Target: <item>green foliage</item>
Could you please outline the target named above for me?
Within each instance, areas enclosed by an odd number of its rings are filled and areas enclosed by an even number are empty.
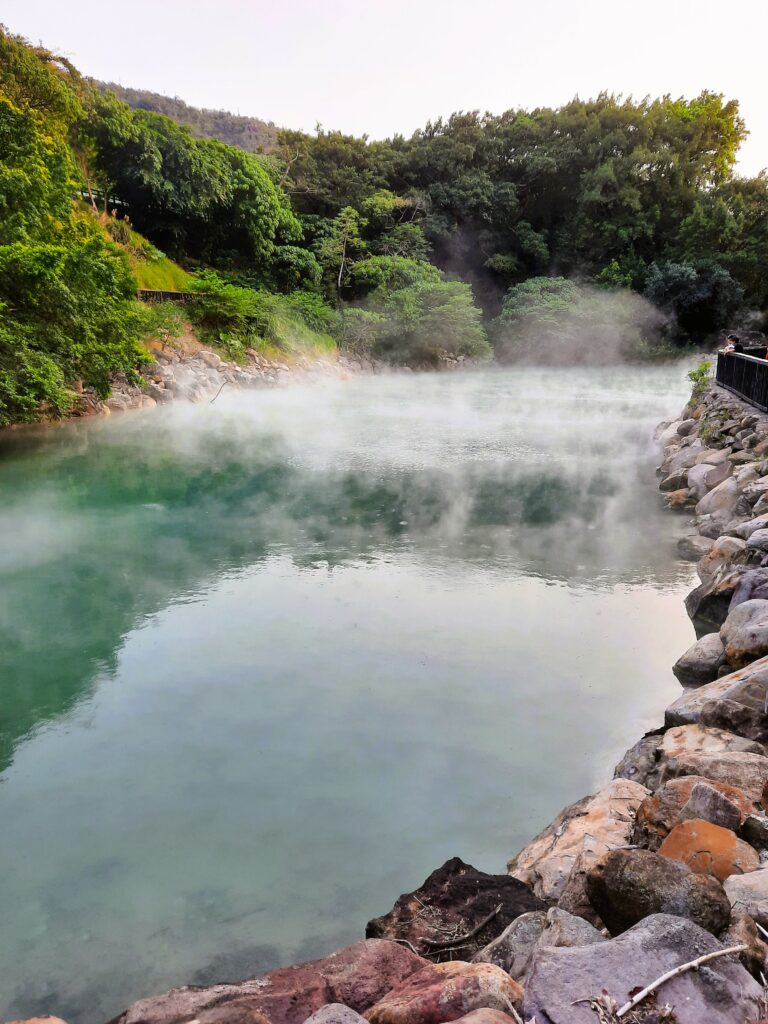
[[[435,365],[442,354],[480,359],[488,358],[491,352],[483,326],[479,309],[475,306],[469,285],[456,281],[419,282],[392,292],[383,303],[382,312],[385,321],[381,324],[376,347],[377,353],[386,358],[415,365]]]
[[[593,289],[562,278],[532,278],[508,290],[500,315],[491,326],[497,354],[501,359],[561,363],[603,363],[626,359],[661,358],[670,354],[669,346],[662,342],[663,319],[651,305],[627,289]]]
[[[704,359],[696,368],[691,370],[687,373],[687,377],[692,386],[691,391],[691,402],[697,404],[706,392],[711,380],[712,363]]]
[[[354,264],[350,272],[349,288],[356,297],[368,296],[371,303],[375,305],[382,303],[390,292],[419,284],[438,283],[441,279],[440,271],[432,265],[424,261],[398,256],[371,256]]]
[[[191,107],[179,99],[165,96],[146,90],[128,88],[112,83],[97,82],[100,91],[114,93],[120,101],[135,109],[141,109],[163,115],[184,126],[188,127],[196,138],[217,140],[254,154],[273,150],[277,144],[277,129],[272,122],[266,122],[257,118],[237,116],[225,111]]]
[[[696,264],[664,262],[651,265],[646,282],[645,295],[660,309],[674,316],[681,330],[693,340],[702,341],[715,330],[727,325],[730,319],[742,304],[743,291],[727,271],[712,260],[706,260]]]
[[[195,282],[196,297],[189,310],[207,340],[224,348],[231,358],[241,358],[247,348],[286,353],[300,353],[334,350],[335,343],[332,333],[337,329],[338,315],[316,294],[298,291],[286,296],[272,294],[261,290],[242,288],[227,282],[213,271],[201,272]]]

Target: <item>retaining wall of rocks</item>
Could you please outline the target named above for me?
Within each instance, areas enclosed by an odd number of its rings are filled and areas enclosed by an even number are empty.
[[[690,519],[692,530],[679,544],[680,557],[696,561],[700,582],[685,601],[698,638],[673,667],[682,689],[655,731],[638,739],[617,765],[612,782],[569,807],[508,864],[508,874],[488,875],[455,858],[436,870],[417,890],[400,897],[390,912],[368,923],[366,939],[319,961],[282,969],[236,984],[181,988],[134,1003],[114,1024],[441,1024],[452,1020],[468,1024],[610,1024],[622,1021],[631,1024],[768,1024],[768,815],[768,418],[713,385],[698,403],[659,429],[661,490],[669,506]],[[703,958],[707,964],[675,974],[634,1006],[627,1005],[638,992],[672,970]]]

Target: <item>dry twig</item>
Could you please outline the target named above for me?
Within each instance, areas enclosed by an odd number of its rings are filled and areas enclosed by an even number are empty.
[[[422,940],[424,946],[434,951],[437,951],[450,948],[466,942],[482,931],[501,911],[503,904],[499,904],[495,909],[474,928],[465,934],[456,937],[450,940],[442,941],[424,938]]]
[[[705,954],[687,963],[681,965],[669,971],[662,975],[635,995],[632,999],[623,1005],[616,1013],[617,1019],[621,1019],[631,1010],[660,987],[664,983],[690,970],[696,969],[708,962],[725,955],[743,952],[748,948],[745,944],[734,946]]]

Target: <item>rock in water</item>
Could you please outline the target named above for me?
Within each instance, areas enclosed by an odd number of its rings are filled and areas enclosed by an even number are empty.
[[[491,875],[482,872],[454,857],[432,873],[418,890],[400,896],[390,913],[368,922],[365,935],[370,938],[405,939],[421,952],[435,954],[425,940],[440,942],[472,931],[501,905],[501,910],[477,933],[462,943],[461,955],[463,959],[469,959],[522,914],[546,909],[544,903],[522,882],[507,875]],[[440,955],[447,957],[453,955],[449,949]]]
[[[605,859],[593,867],[587,877],[587,892],[594,907],[612,934],[619,934],[651,914],[668,913],[688,918],[711,933],[718,933],[728,926],[730,919],[730,904],[721,884],[711,876],[693,873],[688,866],[651,851],[635,849],[613,850]]]
[[[469,964],[460,960],[428,966],[391,991],[365,1013],[370,1024],[441,1024],[459,1019],[474,1010],[485,1009],[504,1011],[511,1005],[516,1008],[521,1005],[523,989],[500,968],[488,963]]]
[[[584,872],[607,851],[628,842],[637,808],[649,792],[643,785],[623,779],[616,779],[596,794],[586,797],[563,810],[554,821],[508,864],[510,874],[531,886],[538,897],[549,901],[556,901],[560,899],[574,870]]]
[[[425,966],[425,961],[400,944],[379,940],[363,940],[320,960],[278,969],[263,976],[238,983],[196,987],[186,986],[134,1002],[113,1024],[183,1024],[194,1019],[204,1024],[229,1024],[228,1010],[236,1024],[264,1024],[253,1016],[263,1017],[271,1024],[301,1024],[314,1012],[329,1003],[341,1003],[362,1014],[393,988]]]
[[[527,1021],[535,1017],[536,1024],[596,1024],[597,1016],[585,998],[605,991],[621,1006],[631,995],[672,969],[707,953],[724,948],[713,936],[689,920],[666,914],[656,914],[647,918],[620,936],[605,943],[578,948],[544,948],[537,951],[527,981],[521,1017]],[[669,981],[660,989],[658,1003],[673,1005],[677,1024],[744,1024],[758,1019],[762,989],[741,964],[729,957],[715,959],[701,971],[689,971]]]
[[[763,753],[762,745],[768,740],[768,717],[765,712],[768,695],[768,657],[763,657],[745,668],[722,677],[693,690],[688,690],[667,708],[665,718],[668,725],[677,726],[684,724],[706,723],[708,726],[731,730],[753,743],[752,753]]]
[[[760,866],[759,856],[754,849],[728,829],[701,819],[693,819],[681,822],[672,829],[659,848],[659,854],[686,864],[693,872],[713,876],[722,882],[731,875],[753,871]]]
[[[698,640],[682,655],[673,666],[672,671],[680,683],[686,687],[698,687],[716,679],[720,668],[725,659],[725,648],[719,634],[715,632],[704,636]]]

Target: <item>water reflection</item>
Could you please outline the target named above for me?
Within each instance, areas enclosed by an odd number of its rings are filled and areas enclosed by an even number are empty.
[[[5,438],[0,456],[0,768],[0,813],[7,825],[0,865],[4,917],[0,939],[0,1016],[57,1012],[76,1024],[106,1019],[132,997],[172,984],[247,974],[355,938],[365,921],[447,856],[459,854],[493,870],[565,801],[582,793],[664,702],[670,663],[690,639],[681,601],[692,572],[671,558],[677,522],[661,511],[653,483],[652,425],[683,401],[683,372],[669,367],[635,371],[527,371],[362,380],[330,387],[231,397],[213,407],[180,408]]]

